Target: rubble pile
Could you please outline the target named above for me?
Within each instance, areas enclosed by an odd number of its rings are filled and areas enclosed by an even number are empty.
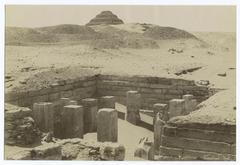
[[[58,140],[57,142],[53,143],[54,142],[44,144],[34,148],[21,151],[11,155],[11,156],[6,159],[10,160],[116,160],[120,161],[124,160],[125,156],[125,147],[122,145],[117,143],[107,142],[102,143],[100,142],[92,142],[77,138],[72,138],[74,139],[70,139]]]
[[[38,140],[41,135],[41,133],[36,126],[35,122],[34,121],[31,116],[32,115],[32,111],[28,108],[14,106],[9,104],[5,104],[5,138],[6,144],[11,145],[28,145],[32,144]]]

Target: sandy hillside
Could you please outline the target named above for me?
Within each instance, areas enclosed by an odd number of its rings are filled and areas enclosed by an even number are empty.
[[[236,51],[235,44],[236,39],[234,33],[193,33],[202,41],[191,39],[154,40],[160,46],[157,48],[139,48],[141,49],[127,48],[109,49],[93,48],[85,44],[61,45],[47,45],[19,46],[7,45],[5,58],[6,64],[6,85],[7,91],[13,89],[13,87],[23,84],[25,80],[37,73],[53,69],[73,66],[85,69],[89,69],[94,72],[101,73],[115,74],[144,75],[161,76],[183,78],[197,80],[209,80],[212,87],[223,88],[231,88],[235,86]],[[127,24],[125,30],[132,27],[132,31],[139,28],[138,23],[133,27]],[[124,25],[111,25],[115,27],[118,26],[122,30]],[[197,68],[193,72],[187,70]],[[223,75],[226,73],[226,76],[219,76],[218,74]],[[105,27],[101,28],[106,30]],[[139,30],[136,31],[140,34]],[[129,31],[125,33],[130,33]]]

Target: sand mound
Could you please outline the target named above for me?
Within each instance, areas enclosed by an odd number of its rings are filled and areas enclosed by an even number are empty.
[[[44,43],[57,42],[58,40],[55,35],[42,33],[34,29],[29,28],[11,27],[6,27],[6,45],[21,45],[33,43],[39,42],[37,43]]]
[[[80,67],[66,67],[64,68],[56,69],[52,69],[48,71],[44,71],[31,76],[27,79],[25,80],[26,82],[25,84],[21,84],[12,89],[14,91],[23,92],[29,90],[38,90],[44,88],[50,87],[50,85],[59,81],[63,81],[69,79],[73,79],[77,78],[82,77],[92,76],[96,74],[94,70],[88,69],[84,69]]]
[[[171,27],[167,27],[153,26],[154,27],[147,28],[145,32],[143,34],[144,36],[152,38],[157,40],[174,39],[190,38],[194,38],[197,39],[194,35],[187,32],[186,31]]]
[[[86,24],[87,26],[98,25],[108,25],[123,24],[123,21],[120,19],[110,11],[102,11],[101,13],[96,16],[96,17],[91,20],[90,21],[90,22]]]
[[[36,28],[28,28],[6,27],[6,45],[50,45],[63,44],[67,45],[78,44],[88,45],[93,48],[102,49],[107,49],[128,48],[139,49],[148,48],[152,49],[159,48],[159,44],[158,44],[160,40],[164,41],[176,39],[188,39],[195,40],[196,38],[195,36],[185,31],[169,27],[160,27],[155,25],[149,24],[132,24],[108,25],[84,26],[78,25],[65,24],[61,25]]]
[[[157,43],[157,42],[150,38],[142,36],[142,34],[137,33],[124,30],[107,25],[101,25],[97,26],[92,26],[93,29],[98,32],[101,33],[101,38],[96,40],[92,41],[91,45],[95,48],[105,48],[109,49],[120,48],[145,48],[157,48],[159,47]]]
[[[65,42],[67,41],[71,43],[74,42],[81,44],[83,40],[93,40],[101,37],[101,34],[98,33],[94,31],[91,27],[78,25],[67,24],[63,24],[63,25],[52,26],[39,28],[36,30],[50,34],[54,34],[58,37],[60,42]]]
[[[105,49],[128,48],[158,48],[157,42],[152,39],[145,37],[140,34],[130,32],[112,27],[108,25],[100,25],[92,28],[87,26],[73,25],[59,25],[53,26],[31,29],[32,28],[15,28],[9,27],[6,31],[6,45],[15,45],[50,44],[63,44],[61,43],[68,44],[86,44],[94,48]]]
[[[38,31],[47,32],[45,33],[61,34],[87,34],[85,35],[91,34],[95,34],[96,32],[90,27],[78,25],[68,24],[62,24],[64,25],[49,26],[47,27],[37,28]]]
[[[130,23],[126,24],[112,25],[111,26],[121,30],[126,30],[124,31],[139,33],[143,33],[149,28],[154,26],[156,25],[141,23]]]
[[[74,42],[78,44],[87,44],[87,43],[83,41],[89,40],[93,40],[101,37],[101,34],[100,34],[96,32],[91,28],[86,26],[74,25],[56,25],[58,26],[53,26],[38,28],[29,28],[7,27],[6,30],[6,44],[9,45],[26,45],[47,44],[60,44],[62,43],[71,44]]]
[[[200,104],[198,106],[198,110],[194,111],[188,115],[186,116],[181,116],[173,118],[170,121],[171,123],[180,124],[200,123],[205,124],[213,124],[232,125],[236,125],[236,93],[235,89],[231,89],[229,90],[221,91]]]

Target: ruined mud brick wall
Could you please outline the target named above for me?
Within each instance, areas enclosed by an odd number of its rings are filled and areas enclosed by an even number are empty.
[[[75,100],[80,101],[81,99],[94,96],[96,91],[96,79],[95,75],[90,77],[83,77],[75,79],[63,80],[51,85],[50,87],[37,90],[22,91],[22,92],[15,91],[9,92],[5,94],[5,102],[25,107],[29,107],[31,108],[34,103],[39,102],[53,102],[58,100],[61,98],[66,97]]]
[[[5,104],[5,123],[4,128],[5,144],[14,145],[26,145],[34,143],[39,137],[41,133],[38,129],[32,117],[32,112],[29,108],[19,107],[9,104]]]
[[[169,122],[168,125],[164,126],[163,134],[160,149],[160,155],[163,156],[172,157],[177,159],[190,160],[236,160],[236,126],[232,125],[208,124],[176,124]]]
[[[103,75],[99,75],[97,81],[97,95],[100,96],[109,95],[116,96],[117,101],[121,103],[126,104],[126,92],[130,90],[134,90],[139,91],[142,97],[141,103],[143,108],[152,108],[153,104],[158,103],[164,103],[168,104],[168,101],[172,99],[181,99],[183,94],[192,94],[199,103],[208,98],[209,96],[208,88],[203,86],[197,86],[194,81],[179,79],[166,78],[156,77],[132,76],[123,76]]]

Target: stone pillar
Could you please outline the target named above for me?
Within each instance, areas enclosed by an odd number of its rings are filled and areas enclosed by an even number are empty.
[[[64,136],[62,130],[63,129],[62,120],[63,107],[67,105],[69,105],[70,101],[70,99],[68,98],[60,98],[60,99],[56,104],[54,110],[55,108],[54,113],[54,129],[53,131],[54,137],[60,138],[64,138]]]
[[[112,142],[117,142],[118,138],[118,121],[117,110],[110,108],[103,108],[99,110],[97,114],[97,139],[99,142],[103,142],[107,141]]]
[[[99,108],[111,108],[115,109],[115,105],[116,99],[115,101],[115,96],[102,96],[99,101]]]
[[[168,119],[168,108],[167,104],[165,104],[157,103],[153,105],[154,115],[153,122],[153,126],[156,120],[157,114],[158,113],[160,112],[163,116],[161,118],[162,120],[167,121]]]
[[[86,98],[81,101],[84,111],[84,133],[95,132],[97,131],[97,115],[98,107],[98,103],[97,99],[91,98]]]
[[[83,138],[84,130],[83,131],[84,126],[83,117],[83,107],[79,105],[68,105],[63,107],[62,120],[62,128],[63,138]]]
[[[48,132],[53,131],[54,125],[54,108],[52,103],[46,102],[42,102],[38,103],[34,103],[33,108],[33,117],[40,130],[44,132]]]
[[[174,116],[179,116],[183,115],[183,113],[185,110],[185,100],[181,99],[173,99],[169,101],[169,118],[176,117]]]
[[[194,96],[189,94],[185,95],[183,95],[183,99],[185,100],[185,108],[184,115],[186,115],[195,110],[195,109],[197,105],[197,101],[198,100],[194,99]]]
[[[137,92],[139,91],[128,91],[127,94],[127,98],[126,102],[127,108],[127,121],[133,124],[137,125],[140,121],[140,116],[139,112],[141,105],[141,97],[140,93]]]
[[[154,125],[154,146],[155,154],[157,154],[158,156],[159,152],[159,148],[161,144],[163,131],[163,128],[165,124],[165,123],[166,122],[159,117],[163,115],[159,114],[162,112],[158,112],[156,116],[156,119]]]

